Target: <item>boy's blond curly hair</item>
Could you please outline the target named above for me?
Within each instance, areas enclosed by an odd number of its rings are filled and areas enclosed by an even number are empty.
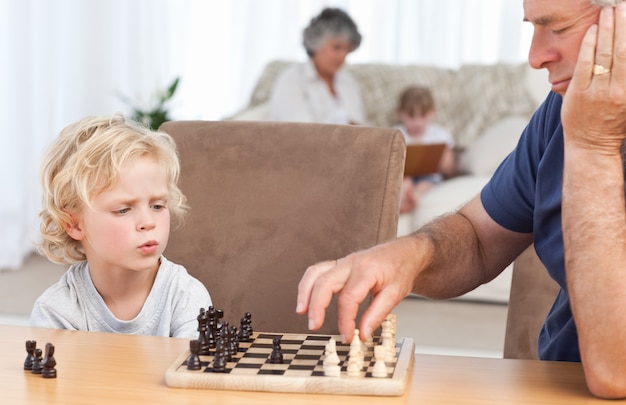
[[[152,131],[126,119],[120,114],[111,116],[87,117],[63,129],[44,155],[41,176],[43,191],[40,231],[42,239],[38,247],[40,252],[56,263],[72,264],[87,259],[79,241],[75,240],[68,235],[66,230],[72,223],[72,214],[90,206],[94,197],[114,186],[121,174],[119,169],[126,163],[140,157],[148,156],[154,159],[166,169],[169,197],[167,206],[172,220],[177,225],[182,223],[187,210],[186,199],[177,185],[180,169],[176,146],[172,138],[164,133]]]

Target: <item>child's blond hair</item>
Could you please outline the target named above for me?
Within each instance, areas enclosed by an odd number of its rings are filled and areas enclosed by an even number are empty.
[[[423,116],[435,110],[435,102],[431,91],[427,87],[419,86],[410,86],[401,93],[397,110],[398,113],[406,113],[409,117],[419,116]]]
[[[43,191],[40,232],[43,238],[38,249],[52,261],[59,263],[72,264],[87,259],[79,241],[73,239],[65,231],[72,223],[72,214],[90,206],[94,197],[114,186],[121,174],[120,169],[124,164],[137,158],[147,156],[154,159],[166,169],[169,197],[167,206],[172,220],[177,224],[181,224],[187,210],[186,199],[177,185],[180,169],[176,146],[172,138],[164,133],[152,131],[126,119],[122,115],[87,117],[63,129],[44,155],[41,176]]]

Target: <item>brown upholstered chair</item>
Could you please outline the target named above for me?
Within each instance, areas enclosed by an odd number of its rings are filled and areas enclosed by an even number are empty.
[[[558,285],[548,274],[545,268],[536,254],[532,245],[514,261],[505,337],[503,357],[517,359],[538,359],[537,342],[540,329],[555,299],[559,289]]]
[[[214,122],[181,121],[166,123],[160,127],[177,141],[181,163],[181,188],[188,198],[191,211],[184,228],[173,230],[165,254],[167,258],[184,266],[207,286],[216,308],[224,310],[224,319],[237,326],[245,311],[251,313],[255,331],[306,332],[307,317],[295,314],[297,285],[305,269],[318,261],[335,259],[395,237],[405,152],[403,135],[396,129],[315,124],[229,121]],[[338,334],[336,309],[334,301],[328,311],[322,333]]]

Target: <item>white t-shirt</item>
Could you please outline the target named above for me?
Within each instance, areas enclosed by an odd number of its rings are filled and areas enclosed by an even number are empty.
[[[294,64],[281,73],[275,82],[269,102],[270,109],[269,116],[271,120],[280,121],[328,123],[334,124],[365,123],[365,116],[359,86],[352,76],[342,68],[335,74],[334,85],[336,96],[332,95],[326,84],[319,76],[310,58],[306,63]]]
[[[36,300],[30,319],[31,326],[76,330],[108,332],[128,334],[174,337],[197,338],[197,318],[200,308],[208,308],[212,303],[209,293],[201,282],[190,275],[184,267],[170,262],[162,256],[160,265],[154,283],[141,311],[134,319],[127,321],[116,318],[108,308],[92,282],[87,262],[82,262],[71,266],[58,282],[50,287]]]
[[[434,123],[430,123],[426,128],[425,132],[419,139],[409,136],[407,131],[404,125],[398,125],[393,128],[399,128],[404,135],[407,143],[420,143],[425,144],[446,143],[450,148],[454,148],[454,139],[450,132],[445,128],[439,125]]]

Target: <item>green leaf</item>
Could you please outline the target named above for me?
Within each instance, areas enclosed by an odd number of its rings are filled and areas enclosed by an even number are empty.
[[[175,93],[179,83],[179,77],[177,77],[169,87],[167,92],[168,96],[168,100],[172,98],[174,94]]]

